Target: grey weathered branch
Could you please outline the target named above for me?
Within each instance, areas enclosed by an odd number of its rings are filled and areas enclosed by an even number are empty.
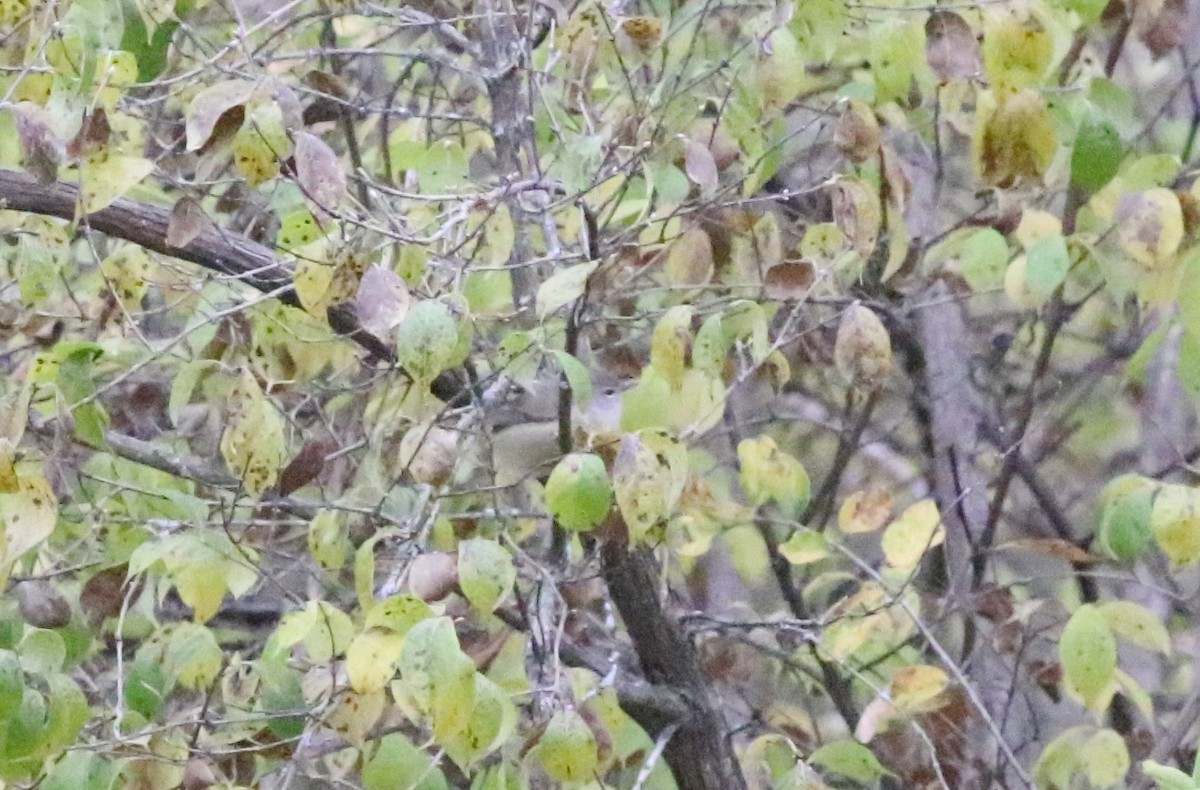
[[[121,198],[112,204],[81,219],[83,225],[112,237],[123,239],[149,250],[190,262],[240,281],[259,291],[276,297],[286,304],[299,307],[300,303],[293,286],[293,271],[267,247],[242,235],[227,232],[212,223],[184,246],[174,246],[166,240],[171,213],[166,209]],[[21,172],[0,168],[0,208],[72,220],[77,220],[79,190],[77,186],[62,182],[43,184]],[[391,362],[395,360],[395,351],[380,339],[361,329],[351,308],[340,306],[330,310],[330,325],[378,358]],[[463,391],[462,378],[454,371],[439,377],[432,385],[433,394],[446,401],[457,399]]]

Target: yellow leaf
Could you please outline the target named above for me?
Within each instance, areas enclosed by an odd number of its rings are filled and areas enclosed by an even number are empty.
[[[885,530],[882,540],[882,548],[889,563],[897,568],[906,569],[914,568],[929,549],[941,544],[945,537],[945,529],[935,503],[930,499],[924,499],[906,509],[902,515]]]
[[[1050,65],[1054,52],[1053,38],[1040,19],[1031,14],[1020,16],[1007,8],[990,15],[986,21],[982,52],[986,70],[994,85],[1007,88],[1021,88],[1035,85],[1040,82]]]
[[[1200,491],[1181,485],[1163,485],[1155,498],[1151,513],[1151,527],[1156,541],[1160,548],[1176,567],[1190,565],[1200,560]]]
[[[1169,633],[1157,615],[1140,605],[1129,601],[1115,600],[1097,605],[1115,636],[1140,647],[1167,655],[1171,654],[1171,643]]]
[[[1058,148],[1057,136],[1045,102],[1040,94],[1030,89],[980,93],[978,108],[978,120],[974,141],[974,154],[977,171],[983,180],[998,187],[1007,188],[1024,181],[1040,179],[1050,164]]]
[[[934,666],[920,665],[900,669],[893,676],[891,684],[892,701],[899,710],[911,714],[921,713],[936,710],[941,707],[943,702],[939,697],[948,685],[949,679],[945,671]]]
[[[57,522],[58,506],[57,499],[49,482],[39,474],[18,475],[17,488],[14,492],[0,494],[0,525],[3,525],[6,539],[0,567],[6,565],[41,543],[52,533]]]
[[[1171,262],[1183,239],[1184,229],[1182,209],[1178,197],[1170,189],[1154,188],[1138,193],[1128,193],[1122,196],[1117,207],[1115,218],[1118,240],[1123,252],[1137,264],[1148,271],[1160,271]]]
[[[403,636],[378,629],[370,629],[354,637],[347,651],[346,664],[350,685],[356,692],[363,694],[382,690],[396,673],[396,662],[400,657],[404,640]]]
[[[892,512],[893,503],[891,495],[885,491],[873,489],[852,493],[845,501],[839,511],[838,518],[839,529],[846,534],[854,534],[878,530],[886,524]]]
[[[822,534],[806,530],[797,530],[790,538],[778,547],[779,553],[790,563],[794,565],[808,564],[819,561],[828,556],[828,546]]]
[[[115,154],[104,149],[89,156],[80,169],[80,207],[83,214],[90,214],[109,206],[118,198],[123,196],[153,172],[155,165],[144,157]]]
[[[737,449],[740,471],[740,480],[742,488],[753,503],[759,506],[773,500],[790,516],[798,517],[808,505],[810,494],[810,479],[803,465],[791,455],[779,449],[772,437],[764,435],[760,437],[742,440]]]

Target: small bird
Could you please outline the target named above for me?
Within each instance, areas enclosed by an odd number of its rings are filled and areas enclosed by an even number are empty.
[[[489,419],[493,432],[491,442],[495,485],[503,487],[513,486],[527,479],[546,476],[562,454],[559,442],[558,407],[558,380],[554,379],[536,381],[502,407]],[[572,426],[577,435],[594,438],[619,432],[623,394],[629,383],[600,371],[593,374],[593,391],[587,403],[573,402]]]

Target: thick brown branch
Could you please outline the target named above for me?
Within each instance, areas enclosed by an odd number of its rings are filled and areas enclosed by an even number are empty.
[[[632,547],[610,540],[602,547],[603,573],[611,596],[622,618],[647,680],[652,684],[670,689],[686,703],[687,715],[681,720],[675,715],[663,719],[661,708],[624,707],[654,738],[668,725],[679,724],[665,750],[664,754],[680,790],[738,790],[746,785],[728,736],[728,729],[723,717],[710,698],[709,688],[695,647],[678,623],[666,614],[658,598],[657,567],[652,554],[644,547]]]

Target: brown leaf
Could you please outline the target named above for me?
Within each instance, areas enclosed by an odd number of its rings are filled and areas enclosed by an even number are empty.
[[[800,300],[806,296],[816,279],[816,267],[809,259],[782,263],[768,269],[763,278],[764,295],[769,299],[784,301]]]
[[[84,585],[80,595],[80,606],[94,625],[100,625],[106,618],[118,616],[127,595],[128,569],[127,564],[123,564],[102,570],[93,575]],[[136,588],[128,596],[131,603],[137,599],[144,585],[144,580],[140,578],[134,582]]]
[[[314,70],[307,73],[304,78],[304,82],[316,91],[344,102],[349,101],[350,93],[344,81],[336,75],[320,71]]]
[[[166,238],[167,244],[173,247],[180,248],[186,247],[202,232],[209,227],[212,223],[198,201],[190,196],[183,196],[174,204],[168,223]]]
[[[295,136],[295,160],[297,181],[311,201],[324,211],[331,211],[337,208],[346,192],[346,174],[335,152],[321,139],[307,132],[298,132]]]
[[[1074,563],[1091,564],[1100,561],[1099,557],[1088,552],[1071,542],[1057,538],[1021,538],[996,546],[996,550],[1018,551],[1037,554]]]
[[[961,79],[968,79],[978,74],[981,68],[980,48],[975,35],[966,21],[959,14],[945,10],[933,10],[926,22],[926,59],[931,68],[943,83]]]
[[[1015,610],[1014,599],[1011,590],[1005,587],[990,587],[977,595],[975,603],[975,609],[978,614],[988,620],[995,623],[1002,623],[1012,618]]]
[[[105,111],[102,107],[98,107],[85,116],[80,129],[75,138],[67,144],[67,154],[73,159],[82,159],[107,147],[111,134],[111,129]]]
[[[301,450],[284,469],[280,474],[278,484],[278,492],[280,496],[287,496],[316,479],[323,469],[326,457],[338,449],[335,442],[328,438],[307,441]]]
[[[879,149],[881,130],[873,109],[864,102],[857,100],[850,100],[843,109],[834,133],[834,142],[840,152],[852,161],[860,164],[875,157]]]

